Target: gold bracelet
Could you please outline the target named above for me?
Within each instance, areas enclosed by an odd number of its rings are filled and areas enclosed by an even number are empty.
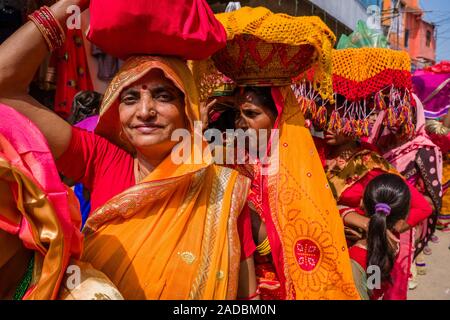
[[[256,249],[261,256],[265,256],[271,253],[271,249],[269,239],[268,241],[268,237],[266,237],[266,239],[260,244],[256,247]]]

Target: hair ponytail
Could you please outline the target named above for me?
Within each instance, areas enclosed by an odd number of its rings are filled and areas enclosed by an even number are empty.
[[[381,211],[377,211],[371,216],[370,220],[367,239],[368,243],[367,244],[368,251],[367,264],[369,266],[374,265],[379,266],[381,273],[381,281],[391,281],[390,273],[393,267],[395,260],[395,253],[390,249],[387,237],[387,218],[385,213]]]
[[[409,211],[411,195],[408,186],[400,176],[392,174],[383,174],[370,181],[365,191],[363,200],[366,212],[370,219],[367,237],[367,266],[378,266],[381,271],[381,281],[391,281],[391,272],[395,262],[396,254],[389,243],[387,231],[392,229],[399,220],[405,219]]]

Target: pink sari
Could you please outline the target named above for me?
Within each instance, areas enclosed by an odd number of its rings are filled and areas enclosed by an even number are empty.
[[[82,245],[82,238],[79,228],[81,221],[77,207],[73,206],[68,190],[61,181],[51,153],[46,141],[42,134],[31,121],[8,106],[0,104],[0,113],[2,117],[0,124],[0,182],[8,184],[18,207],[9,207],[4,211],[0,212],[0,229],[19,237],[26,248],[35,251],[33,280],[23,299],[56,299],[70,258],[78,259],[81,255]],[[21,191],[16,195],[15,190]]]

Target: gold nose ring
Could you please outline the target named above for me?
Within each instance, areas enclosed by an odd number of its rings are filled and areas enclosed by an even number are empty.
[[[154,110],[150,110],[149,114],[151,114],[149,115],[153,117],[156,116],[156,111]]]

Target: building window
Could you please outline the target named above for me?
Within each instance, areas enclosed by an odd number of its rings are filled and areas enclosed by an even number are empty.
[[[404,47],[407,48],[409,47],[409,29],[407,29],[405,30],[404,43]]]
[[[430,30],[427,30],[426,35],[426,46],[429,47],[431,46],[431,42],[432,34]]]

